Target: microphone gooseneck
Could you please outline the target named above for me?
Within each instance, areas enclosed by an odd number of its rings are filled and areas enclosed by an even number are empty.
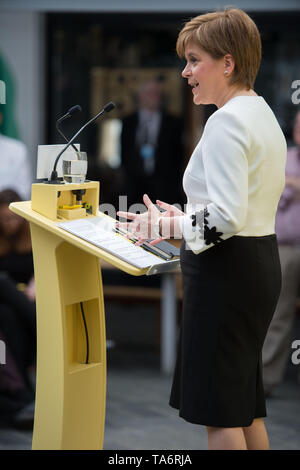
[[[110,102],[106,104],[103,109],[105,112],[109,112],[116,107],[115,103],[111,102]]]
[[[73,115],[78,113],[82,111],[82,109],[80,105],[76,105],[72,107],[68,110],[68,114],[71,116],[73,116]]]
[[[65,120],[82,111],[82,109],[79,105],[75,105],[68,110],[67,113],[60,118],[56,121],[56,128],[58,132],[63,138],[66,142],[69,142],[69,140],[64,134],[60,128],[60,124]],[[78,150],[74,144],[71,144],[76,153]]]
[[[81,127],[77,133],[75,134],[58,155],[56,158],[51,175],[49,183],[54,183],[56,182],[58,177],[57,172],[56,170],[58,161],[61,156],[74,141],[83,130],[91,124],[97,119],[105,112],[109,112],[117,106],[112,102],[108,102],[98,114],[88,121],[85,125]]]

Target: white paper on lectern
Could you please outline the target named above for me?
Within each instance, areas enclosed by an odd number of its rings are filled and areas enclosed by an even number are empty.
[[[127,262],[132,265],[142,269],[152,266],[169,263],[169,261],[162,260],[157,256],[132,243],[113,231],[115,224],[114,220],[104,216],[97,217],[94,217],[58,223],[58,226],[79,237],[91,243],[113,255]]]
[[[50,178],[56,158],[61,151],[65,146],[65,144],[55,144],[51,145],[38,145],[37,162],[37,179]],[[57,167],[58,177],[63,177],[62,164],[62,158],[60,158],[58,162]],[[70,146],[63,155],[66,156],[69,154],[74,154],[74,149]],[[74,144],[76,148],[80,151],[80,144]]]

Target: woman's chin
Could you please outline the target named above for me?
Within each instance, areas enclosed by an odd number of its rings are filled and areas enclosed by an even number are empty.
[[[194,96],[193,99],[193,101],[195,105],[199,105],[204,104],[203,100],[199,97],[198,96]]]
[[[193,101],[195,105],[205,105],[214,104],[212,99],[208,99],[204,97],[201,97],[196,95],[194,96],[193,97]]]

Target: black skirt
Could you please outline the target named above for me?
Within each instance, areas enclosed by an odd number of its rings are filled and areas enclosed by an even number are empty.
[[[266,416],[265,398],[262,380],[262,371],[261,356],[264,340],[277,303],[281,287],[281,272],[276,235],[257,237],[234,236],[196,255],[190,250],[185,249],[185,241],[181,247],[181,264],[184,288],[182,321],[177,359],[169,405],[179,410],[179,416],[192,423],[220,427],[245,427],[251,425],[254,418]]]

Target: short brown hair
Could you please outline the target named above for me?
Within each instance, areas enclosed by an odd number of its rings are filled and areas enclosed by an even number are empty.
[[[227,54],[231,54],[235,62],[234,72],[229,79],[230,85],[239,84],[247,87],[248,89],[253,88],[255,79],[258,72],[261,60],[261,40],[259,32],[253,20],[243,11],[239,9],[229,8],[225,8],[224,11],[218,11],[197,16],[185,24],[178,37],[176,46],[177,54],[183,58],[187,43],[191,42],[203,49],[215,59],[219,59],[223,57]]]

